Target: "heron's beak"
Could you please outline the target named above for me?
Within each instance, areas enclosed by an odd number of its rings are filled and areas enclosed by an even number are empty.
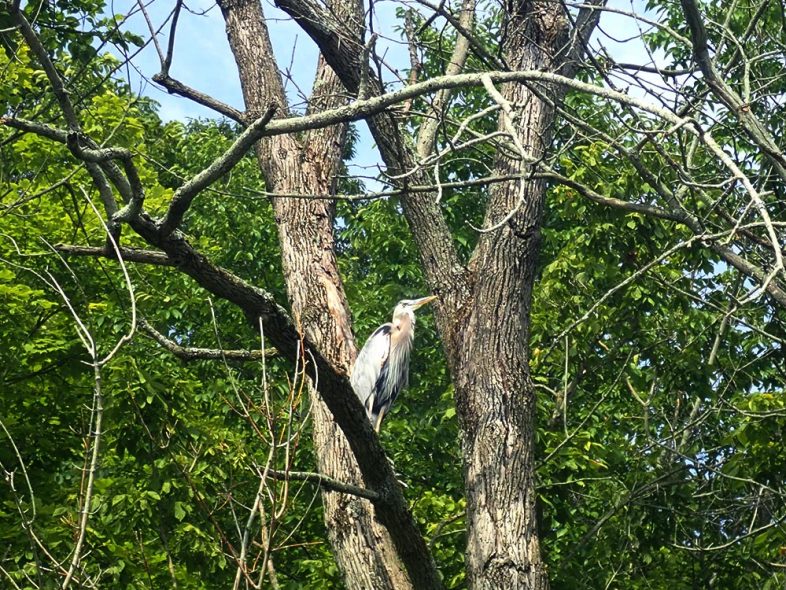
[[[412,305],[413,311],[427,304],[436,299],[437,299],[437,295],[428,296],[414,301]]]

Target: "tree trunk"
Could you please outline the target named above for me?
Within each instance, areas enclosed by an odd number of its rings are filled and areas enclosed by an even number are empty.
[[[347,302],[338,270],[333,237],[334,203],[330,200],[275,198],[273,204],[279,235],[285,279],[294,317],[311,343],[317,347],[337,370],[348,374],[357,352],[351,328]],[[375,519],[371,502],[352,496],[323,490],[324,518],[332,549],[347,587],[351,589],[404,589],[412,587],[388,533]],[[268,191],[289,194],[332,194],[346,132],[345,125],[310,132],[300,141],[286,134],[261,141],[256,151]],[[220,3],[227,26],[228,37],[238,66],[247,112],[252,115],[263,112],[272,104],[277,104],[280,114],[286,114],[287,104],[258,0],[231,0]],[[314,442],[319,472],[331,478],[361,486],[363,482],[353,454],[344,435],[316,390],[310,386]],[[337,106],[346,101],[346,92],[333,71],[320,59],[309,110],[320,110]]]
[[[518,181],[494,186],[487,211],[486,226],[504,222],[500,228],[482,235],[468,270],[459,263],[449,231],[433,194],[404,194],[401,206],[411,229],[431,290],[440,296],[436,316],[454,382],[464,450],[468,526],[467,577],[470,588],[548,588],[548,577],[540,556],[535,507],[534,464],[535,401],[528,365],[529,310],[537,255],[545,186],[541,181],[529,181],[522,188]],[[506,4],[503,57],[510,68],[573,72],[573,61],[593,26],[595,17],[584,14],[574,43],[570,45],[561,5],[540,1],[513,1]],[[278,4],[301,22],[351,91],[358,89],[360,74],[367,66],[353,47],[359,46],[353,30],[330,30],[327,19],[312,4],[278,0]],[[551,142],[554,108],[523,85],[507,85],[501,94],[518,116],[511,124],[530,158],[539,158]],[[426,184],[430,181],[424,169],[416,170],[417,155],[409,149],[393,116],[383,112],[366,120],[391,177],[405,175],[399,185],[405,189],[408,182]],[[496,163],[496,174],[527,173],[530,164],[501,155]],[[543,87],[539,90],[557,104],[563,93],[554,87]],[[380,92],[379,80],[369,79],[370,93]],[[355,43],[338,43],[335,39],[354,39]]]
[[[492,228],[510,216],[499,228],[482,235],[470,264],[472,290],[470,310],[453,331],[463,335],[448,343],[456,391],[457,411],[461,425],[467,505],[467,578],[470,589],[548,589],[548,573],[541,558],[537,525],[534,471],[535,397],[529,373],[529,327],[531,298],[539,246],[545,184],[538,180],[524,180],[493,186],[484,225]],[[511,69],[554,70],[557,50],[564,47],[566,27],[557,4],[536,2],[523,4],[509,14],[504,54]],[[501,91],[502,96],[512,107],[517,119],[511,122],[528,157],[538,159],[550,145],[553,135],[554,109],[524,85],[508,84]],[[525,161],[508,157],[501,150],[495,166],[496,174],[526,174],[530,166]],[[557,102],[561,94],[556,88],[541,88],[542,93]],[[499,130],[507,129],[501,114]]]
[[[462,435],[467,503],[467,578],[470,588],[548,588],[548,574],[540,556],[534,477],[535,396],[529,374],[528,342],[531,295],[534,281],[545,188],[543,181],[531,180],[495,185],[491,190],[485,226],[501,226],[481,236],[467,271],[458,264],[443,217],[429,195],[407,195],[401,200],[431,286],[441,296],[437,316],[456,389],[456,400]],[[502,57],[512,70],[571,71],[576,46],[568,44],[568,28],[559,5],[541,1],[520,1],[507,4]],[[561,90],[543,85],[536,93],[521,84],[510,84],[501,89],[502,100],[514,112],[515,120],[506,122],[503,108],[499,126],[501,130],[514,129],[525,157],[515,159],[500,151],[495,167],[497,174],[527,174],[531,160],[541,157],[553,139],[554,105],[561,100]],[[391,175],[413,168],[416,156],[409,150],[390,116],[383,113],[367,121]],[[359,72],[364,66],[356,50],[352,59],[336,59],[340,51],[348,52],[346,44],[333,46],[334,39],[309,23],[327,21],[303,15],[299,19],[335,66],[347,88],[357,90]],[[288,7],[294,13],[306,7],[299,4]],[[347,38],[360,43],[353,28]]]

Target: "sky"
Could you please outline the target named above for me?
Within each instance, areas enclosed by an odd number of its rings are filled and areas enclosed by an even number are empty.
[[[244,106],[236,66],[226,38],[223,18],[214,0],[189,0],[192,13],[183,11],[179,20],[173,64],[170,73],[173,78],[214,97],[242,111]],[[263,0],[263,6],[274,50],[279,64],[290,72],[292,80],[285,80],[287,93],[292,105],[296,106],[303,102],[302,93],[309,94],[315,72],[318,54],[316,46],[288,16],[270,3]],[[160,62],[154,46],[150,44],[132,60],[134,68],[128,70],[125,75],[136,91],[157,101],[160,105],[159,114],[164,121],[192,118],[218,118],[214,111],[183,98],[169,94],[151,81],[152,75],[160,70]],[[356,156],[350,165],[354,174],[375,176],[380,161],[373,147],[373,142],[365,125],[358,125],[359,143]],[[405,47],[380,39],[376,48],[389,62],[405,68],[409,62]],[[375,3],[377,14],[375,21],[377,29],[382,31],[395,20],[395,9],[400,3],[382,1]],[[152,22],[157,26],[164,22],[174,3],[164,0],[151,2],[147,9]],[[126,23],[129,29],[147,38],[150,32],[142,14],[136,14]],[[115,1],[109,9],[118,14],[126,14],[136,3],[132,1]],[[162,30],[160,42],[165,52],[168,26]],[[388,26],[387,35],[396,35]]]
[[[170,73],[172,77],[243,111],[243,102],[236,66],[226,38],[223,19],[214,0],[188,0],[192,12],[182,11],[179,22],[173,63]],[[278,63],[291,74],[291,80],[286,80],[286,89],[293,107],[302,102],[302,93],[308,94],[315,72],[318,53],[315,45],[299,27],[268,0],[263,0],[263,7]],[[161,104],[159,114],[166,121],[193,118],[217,118],[216,113],[189,100],[168,94],[150,80],[160,68],[158,55],[153,44],[148,44],[133,60],[125,75],[135,90]],[[595,40],[601,40],[616,60],[623,62],[647,63],[649,59],[640,41],[636,39],[639,31],[633,20],[620,14],[604,13]],[[375,29],[381,34],[375,48],[391,66],[404,69],[408,67],[408,54],[393,26],[396,22],[395,11],[403,3],[391,0],[378,0],[375,5]],[[375,176],[379,160],[373,142],[364,124],[357,126],[360,136],[356,157],[351,164],[352,174]],[[174,3],[169,0],[155,0],[147,4],[147,11],[155,27],[160,27],[165,22]],[[127,21],[126,27],[145,38],[149,37],[148,26],[139,11]],[[137,3],[133,0],[114,0],[107,11],[117,14],[127,14]],[[608,5],[621,10],[642,12],[642,1],[636,0],[635,4],[621,0],[611,0]],[[169,25],[162,29],[158,40],[165,52]]]

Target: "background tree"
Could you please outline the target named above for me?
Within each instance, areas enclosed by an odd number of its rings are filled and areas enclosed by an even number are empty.
[[[356,3],[279,2],[321,50],[307,110],[297,115],[285,94],[260,3],[250,0],[219,2],[243,90],[245,111],[226,105],[171,78],[178,23],[189,14],[181,1],[151,32],[146,40],[126,32],[122,17],[102,17],[95,3],[31,6],[3,3],[4,192],[3,293],[7,303],[4,419],[3,575],[13,586],[180,585],[188,587],[335,584],[357,587],[530,587],[666,586],[758,587],[781,584],[783,499],[779,437],[783,419],[782,238],[783,150],[778,147],[782,30],[780,5],[737,3],[730,12],[689,2],[630,17],[647,60],[620,64],[592,32],[604,6],[532,2],[405,7],[399,14],[411,61],[407,80],[391,84],[376,36],[364,32],[375,16]],[[400,474],[396,477],[345,378],[356,352],[348,300],[364,337],[388,312],[382,301],[416,293],[439,294],[435,318],[447,371],[428,323],[415,362],[419,379],[381,437]],[[172,93],[210,107],[234,123],[161,124],[151,103],[135,98],[104,49],[155,42],[161,64],[152,79]],[[364,119],[385,165],[386,192],[375,195],[345,176],[341,158],[351,150],[346,123]],[[305,498],[315,482],[322,488],[322,526]],[[99,343],[91,358],[72,334],[76,324],[83,341]],[[336,565],[318,540],[326,532]],[[433,471],[463,461],[463,470]]]

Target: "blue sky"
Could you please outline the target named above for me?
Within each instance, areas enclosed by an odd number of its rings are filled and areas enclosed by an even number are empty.
[[[226,38],[223,18],[214,0],[192,0],[187,4],[200,15],[183,11],[179,20],[174,59],[170,73],[173,78],[210,95],[242,111],[244,107],[236,66]],[[291,68],[292,82],[287,81],[287,90],[292,106],[302,101],[297,88],[308,95],[315,73],[318,53],[315,45],[301,29],[282,12],[267,1],[263,5],[275,53],[280,67]],[[149,79],[159,70],[159,58],[154,47],[151,43],[133,60],[134,68],[129,70],[127,75],[136,91],[157,101],[161,106],[159,113],[164,120],[184,120],[188,118],[217,118],[215,112],[183,98],[168,94]],[[352,165],[356,174],[374,176],[379,162],[371,137],[364,125],[359,125],[360,145]],[[385,52],[386,62],[405,68],[408,60],[405,48],[381,38],[377,44],[378,51]],[[383,23],[390,26],[394,21],[396,2],[380,2],[376,5],[378,29],[391,36],[395,34],[389,26],[383,29]],[[158,0],[147,7],[148,13],[155,26],[159,26],[167,17],[174,3]],[[142,15],[137,13],[127,23],[128,28],[145,37],[149,37],[148,27]],[[112,4],[110,9],[116,13],[127,13],[136,2],[124,0]],[[168,27],[164,27],[159,41],[165,51]]]
[[[212,0],[192,0],[188,4],[196,14],[183,10],[180,17],[176,39],[175,55],[170,74],[176,79],[243,111],[242,96],[235,63],[226,38],[223,19],[218,8]],[[161,104],[160,114],[164,120],[181,120],[187,118],[215,118],[216,114],[211,110],[179,97],[170,95],[148,80],[159,70],[159,59],[154,47],[151,43],[132,61],[138,70],[130,75],[135,88]],[[297,65],[296,72],[299,84],[307,84],[307,80],[313,77],[317,55],[315,47],[293,22],[285,20],[284,15],[272,6],[265,6],[271,34],[279,63],[288,63],[292,52],[293,43],[297,45]],[[165,21],[174,3],[158,1],[149,4],[147,11],[156,27]],[[138,12],[128,20],[127,27],[147,39],[149,32],[143,16]],[[116,13],[127,13],[136,2],[123,1],[113,3],[112,8]],[[167,39],[168,25],[160,36],[160,42],[165,50]]]
[[[214,0],[191,0],[187,3],[196,14],[183,10],[179,21],[174,60],[170,73],[176,79],[241,110],[243,103],[236,67],[225,34],[223,18]],[[269,2],[262,0],[274,50],[281,68],[290,69],[294,83],[286,82],[292,106],[301,102],[298,91],[309,93],[315,70],[318,53],[315,46],[296,24]],[[168,94],[149,80],[159,69],[159,58],[151,43],[133,61],[133,67],[127,70],[128,79],[137,91],[155,100],[161,105],[160,116],[165,120],[184,120],[188,118],[217,118],[216,113],[189,100]],[[409,63],[405,46],[391,40],[399,37],[392,27],[396,23],[395,9],[403,3],[391,0],[375,2],[375,29],[382,34],[375,47],[393,67],[406,68]],[[637,35],[638,31],[633,21],[621,15],[604,14],[601,23],[603,30],[614,38],[597,35],[619,61],[646,63],[648,59],[639,42],[617,43],[612,38],[625,39]],[[360,142],[353,164],[355,174],[374,176],[379,160],[365,125],[359,124]],[[174,3],[169,0],[157,0],[148,3],[147,10],[155,26],[162,26]],[[126,26],[146,38],[150,36],[143,15],[139,13],[130,18]],[[128,13],[137,3],[132,0],[119,0],[110,4],[108,11],[120,14]],[[623,0],[612,1],[608,5],[624,10],[634,11],[634,5]],[[165,26],[158,39],[165,51],[169,26]],[[638,11],[642,10],[641,2],[637,0],[635,6]]]

